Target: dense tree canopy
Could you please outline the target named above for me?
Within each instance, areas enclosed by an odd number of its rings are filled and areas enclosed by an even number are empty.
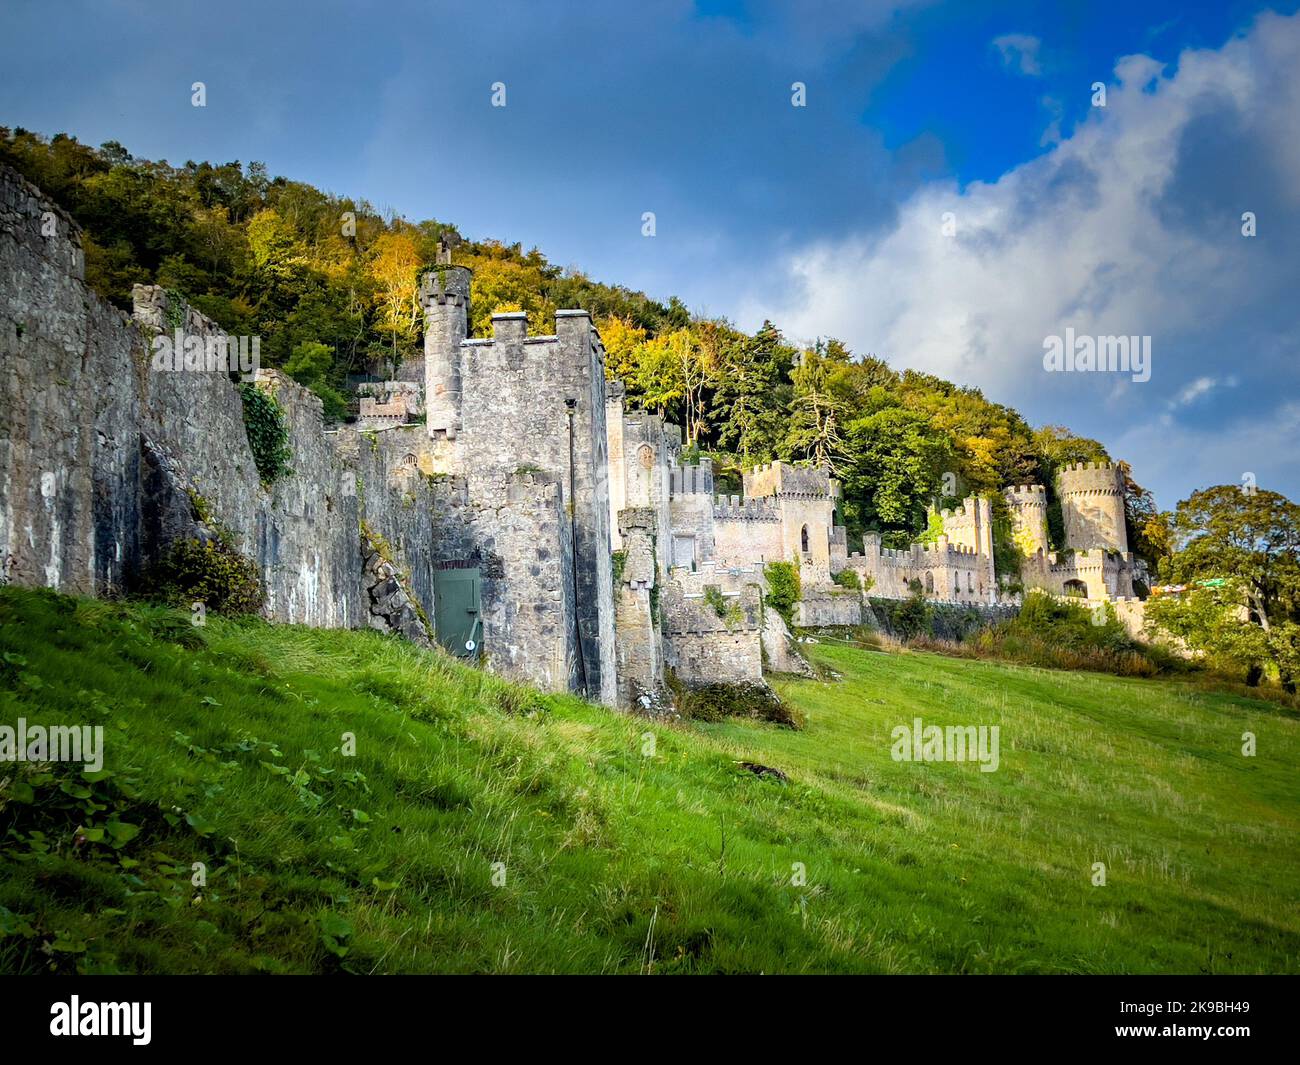
[[[1155,597],[1148,611],[1153,623],[1219,663],[1244,669],[1247,681],[1255,683],[1270,663],[1284,687],[1293,692],[1300,673],[1300,506],[1273,491],[1237,486],[1217,486],[1197,492],[1179,504],[1171,524],[1175,550],[1160,568],[1163,576],[1190,589],[1179,597]]]

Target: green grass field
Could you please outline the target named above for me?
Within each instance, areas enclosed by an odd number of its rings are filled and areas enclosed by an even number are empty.
[[[0,764],[0,972],[475,972],[1300,972],[1300,721],[1287,709],[1166,681],[1128,679],[818,644],[811,652],[841,680],[777,682],[808,723],[801,733],[756,723],[652,725],[565,697],[544,697],[374,633],[325,631],[213,619],[200,631],[179,612],[0,589],[0,724],[103,724],[105,771],[87,780],[79,767]],[[892,761],[889,730],[918,716],[927,724],[1000,725],[1001,767]],[[790,783],[760,778],[737,765],[744,759],[783,769]],[[1241,756],[1244,731],[1257,735],[1257,756]],[[1093,862],[1106,863],[1107,885],[1093,887]],[[193,862],[206,864],[206,887],[193,886]],[[355,735],[356,756],[343,755],[344,733]]]

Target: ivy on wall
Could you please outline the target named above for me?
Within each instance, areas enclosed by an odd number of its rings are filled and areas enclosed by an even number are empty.
[[[273,395],[251,383],[243,383],[240,389],[243,402],[243,414],[246,432],[262,483],[268,487],[278,479],[292,472],[288,464],[291,456],[288,440],[288,430],[283,409]]]

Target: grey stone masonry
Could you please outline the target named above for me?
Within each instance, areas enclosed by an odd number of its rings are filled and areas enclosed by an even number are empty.
[[[369,625],[379,631],[399,634],[417,644],[427,647],[432,645],[431,634],[421,615],[420,608],[410,595],[397,567],[384,557],[378,545],[363,533],[361,539],[361,549],[364,560],[364,583],[369,604]]]
[[[656,514],[653,507],[625,509],[619,513],[619,529],[622,539],[621,568],[617,575],[615,594],[617,637],[617,669],[620,706],[649,714],[661,713],[665,705],[663,651],[656,606],[658,568],[655,555]]]
[[[131,589],[143,570],[179,538],[204,535],[193,514],[198,507],[231,532],[237,548],[256,562],[267,589],[266,615],[274,620],[328,627],[364,627],[372,616],[358,531],[362,518],[411,557],[397,562],[412,572],[412,590],[427,616],[432,616],[428,508],[401,503],[431,497],[427,487],[402,473],[404,448],[388,433],[393,444],[360,450],[355,433],[324,433],[319,398],[275,370],[259,370],[253,384],[275,396],[289,433],[290,473],[263,487],[245,431],[240,385],[226,369],[163,360],[159,340],[181,336],[224,346],[228,338],[213,322],[156,287],[136,286],[134,319],[102,300],[85,285],[80,232],[72,220],[11,168],[0,165],[0,580],[82,594],[117,594]]]
[[[611,527],[603,347],[586,311],[557,311],[554,336],[528,336],[526,316],[518,312],[493,315],[493,337],[465,339],[468,272],[456,267],[441,267],[426,274],[421,288],[426,309],[427,425],[436,471],[464,479],[467,511],[475,514],[464,549],[495,557],[504,596],[518,602],[509,635],[484,615],[484,643],[490,661],[504,654],[524,663],[542,655],[549,664],[543,674],[552,684],[569,664],[575,667],[573,688],[609,706],[617,702],[614,593],[611,572]],[[537,584],[540,569],[565,568],[565,586]],[[576,651],[556,657],[554,640],[571,629],[576,635]],[[544,482],[556,495],[557,516],[537,493]],[[502,550],[497,540],[506,531],[519,550]],[[542,561],[531,556],[538,547],[549,555]],[[516,476],[535,476],[526,489]]]

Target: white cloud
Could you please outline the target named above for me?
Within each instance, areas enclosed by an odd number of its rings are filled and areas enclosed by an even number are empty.
[[[1168,409],[1172,411],[1189,406],[1218,389],[1238,387],[1239,379],[1234,373],[1221,377],[1203,375],[1195,378],[1176,393],[1168,402]]]
[[[1249,394],[1274,407],[1286,390],[1259,384],[1266,367],[1295,367],[1295,314],[1281,298],[1259,310],[1267,280],[1283,276],[1286,234],[1268,244],[1241,237],[1236,186],[1222,184],[1247,166],[1279,176],[1270,206],[1276,228],[1300,206],[1300,138],[1285,136],[1300,108],[1300,19],[1267,14],[1218,50],[1184,51],[1175,74],[1146,55],[1118,60],[1105,109],[1095,109],[1060,144],[989,183],[935,182],[922,187],[901,205],[892,228],[804,246],[786,262],[792,283],[751,299],[737,318],[746,326],[770,316],[793,337],[838,336],[854,349],[981,388],[998,401],[1016,403],[1035,422],[1062,420],[1085,431],[1161,419],[1151,411],[1181,408],[1225,380],[1227,368],[1242,374],[1241,402]],[[1081,334],[1152,336],[1152,381],[1140,385],[1110,374],[1043,373],[1043,340],[1069,327]],[[1206,132],[1243,124],[1254,156],[1248,163],[1210,147],[1208,160],[1181,158]],[[1258,344],[1250,332],[1265,313],[1290,317]],[[947,213],[956,221],[955,237],[943,232]],[[1217,175],[1221,184],[1201,187]]]
[[[1041,45],[1040,39],[1034,36],[1025,34],[1006,34],[991,40],[991,46],[998,51],[1004,67],[1015,70],[1026,76],[1039,76],[1042,72],[1039,56]]]

